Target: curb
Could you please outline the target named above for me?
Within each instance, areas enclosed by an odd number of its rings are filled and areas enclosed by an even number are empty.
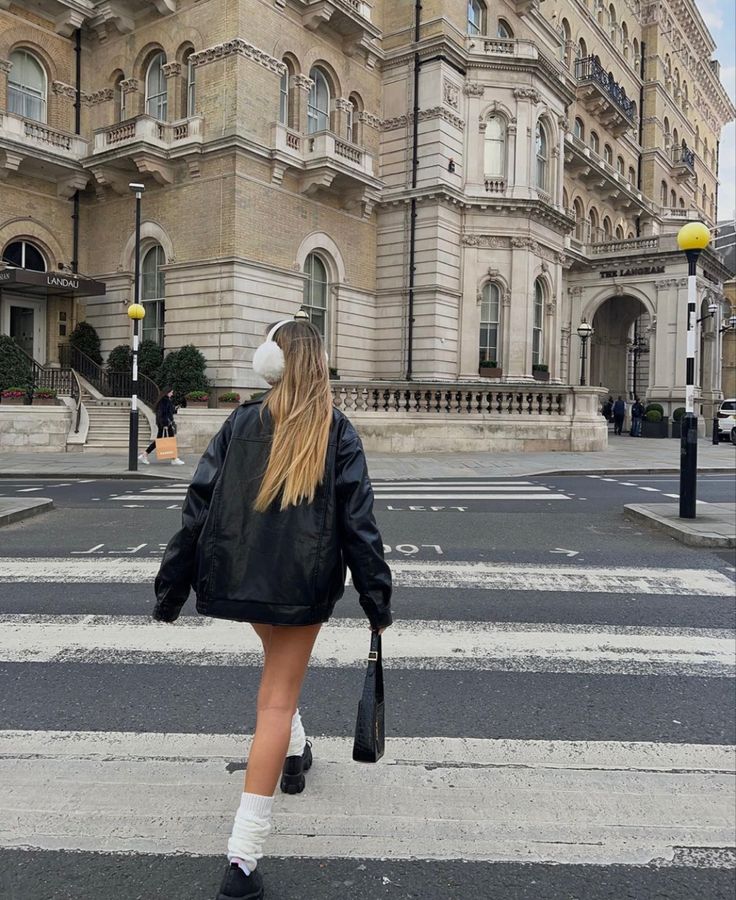
[[[0,474],[0,484],[5,480],[13,480],[33,478],[38,479],[61,479],[65,480],[82,479],[105,480],[139,480],[143,479],[160,480],[190,480],[190,476],[153,473],[143,472],[131,472],[126,470],[122,472],[55,472],[35,471],[22,471]]]
[[[665,533],[679,542],[687,546],[703,548],[731,549],[736,547],[736,536],[726,536],[710,532],[696,533],[688,530],[686,526],[680,526],[666,518],[643,508],[636,504],[625,504],[624,509],[624,516],[638,523],[647,525],[655,530]]]
[[[52,499],[46,498],[37,498],[33,501],[28,501],[24,506],[4,512],[0,508],[0,527],[42,514],[54,508],[54,503]]]
[[[571,475],[577,476],[598,475],[634,475],[679,474],[681,469],[673,467],[655,468],[612,468],[568,470],[550,470],[531,472],[512,477],[522,477],[534,475],[556,476]],[[700,468],[696,471],[698,475],[711,474],[736,474],[736,467],[712,467]]]

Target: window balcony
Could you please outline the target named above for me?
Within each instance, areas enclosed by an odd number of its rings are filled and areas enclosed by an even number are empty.
[[[683,144],[682,146],[677,146],[673,148],[672,159],[672,166],[673,174],[678,182],[686,181],[694,177],[695,173],[695,152]]]
[[[610,203],[617,211],[628,211],[634,209],[640,212],[653,213],[653,205],[637,187],[615,168],[608,163],[582,140],[567,132],[565,144],[565,172],[575,181],[586,186],[587,193],[598,200]]]
[[[615,135],[619,136],[634,126],[637,120],[636,103],[628,98],[623,87],[614,80],[611,74],[605,71],[597,57],[591,56],[576,61],[577,98],[584,108]]]
[[[158,120],[146,115],[141,115],[95,131],[92,154],[84,160],[84,165],[92,170],[98,183],[109,186],[119,193],[127,192],[128,176],[131,171],[152,175],[161,185],[173,183],[177,163],[184,160],[193,176],[199,173],[199,161],[203,139],[203,120],[201,116],[196,116],[171,123]]]
[[[353,211],[361,211],[364,216],[369,217],[383,184],[374,174],[374,160],[363,148],[346,141],[328,130],[306,135],[278,123],[273,126],[272,155],[272,181],[280,184],[287,171],[298,176],[300,192],[308,196],[316,196],[323,192],[328,192],[341,199],[343,208]]]
[[[362,56],[367,64],[372,67],[381,54],[379,43],[382,31],[372,23],[372,8],[361,0],[295,0],[302,10],[302,23],[307,30],[314,31],[320,30],[333,33],[341,40],[343,51],[349,56]]]
[[[56,181],[59,196],[70,197],[76,190],[84,188],[90,176],[82,169],[81,161],[88,153],[88,142],[79,136],[53,129],[43,123],[7,113],[0,113],[0,177],[14,171],[32,177]]]
[[[658,235],[623,240],[607,238],[588,245],[587,250],[589,255],[598,257],[613,256],[621,256],[626,258],[638,254],[650,255],[659,251],[660,243]]]

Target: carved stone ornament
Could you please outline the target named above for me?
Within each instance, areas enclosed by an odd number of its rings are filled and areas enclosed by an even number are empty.
[[[198,52],[193,53],[188,59],[195,68],[204,65],[233,56],[242,56],[253,61],[280,76],[288,72],[285,64],[271,55],[240,38],[236,38]]]
[[[85,102],[89,105],[94,105],[114,99],[114,88],[105,88],[85,95],[84,98]]]
[[[476,82],[466,82],[463,88],[463,91],[466,96],[473,97],[484,97],[485,87],[483,84]]]
[[[0,73],[9,74],[12,68],[13,64],[9,59],[0,59]]]
[[[551,300],[546,303],[545,307],[545,311],[548,316],[553,316],[556,312],[556,302],[553,300]]]
[[[351,112],[353,108],[352,104],[348,98],[340,97],[334,99],[335,108],[340,111],[347,112]]]
[[[295,88],[302,90],[308,93],[312,88],[314,84],[313,80],[307,76],[300,74],[298,74],[292,77],[292,83]]]
[[[493,249],[509,249],[510,245],[509,238],[490,235],[463,234],[462,239],[463,246],[474,247],[479,247]]]
[[[459,130],[463,131],[465,123],[462,118],[452,113],[444,107],[436,107],[420,111],[419,116],[420,121],[423,121],[436,118],[440,118],[448,122]]]
[[[139,83],[138,79],[134,78],[130,78],[120,81],[119,84],[120,90],[125,94],[137,92],[139,89]]]
[[[358,121],[367,126],[377,130],[381,128],[381,119],[377,116],[367,111],[363,111],[358,116]]]
[[[181,63],[177,62],[172,62],[162,65],[161,70],[165,78],[177,77],[181,75],[182,67]]]
[[[529,100],[536,104],[540,102],[540,94],[536,89],[530,88],[516,88],[513,93],[516,100]]]
[[[447,79],[444,79],[443,84],[443,102],[445,103],[454,109],[458,109],[459,107],[460,88],[453,82]]]
[[[547,262],[542,262],[540,267],[542,272],[544,273],[548,273],[549,271],[549,266]]]
[[[52,92],[57,95],[63,97],[72,101],[76,101],[77,94],[76,90],[73,86],[60,81],[54,81],[52,84]]]

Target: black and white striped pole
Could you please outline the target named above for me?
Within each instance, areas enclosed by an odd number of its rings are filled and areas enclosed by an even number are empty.
[[[686,380],[685,415],[681,423],[680,497],[679,502],[679,517],[693,519],[696,515],[697,471],[697,430],[698,424],[694,406],[697,289],[696,280],[697,261],[702,250],[706,248],[710,241],[710,232],[704,224],[692,221],[679,230],[677,237],[678,248],[686,253],[688,265],[687,351],[686,362]]]
[[[135,225],[134,296],[134,302],[128,307],[128,315],[133,323],[132,350],[132,376],[129,433],[129,454],[128,467],[129,471],[138,471],[138,434],[139,430],[138,405],[138,357],[140,330],[140,323],[145,315],[145,309],[140,302],[141,285],[140,281],[141,205],[141,200],[145,185],[138,183],[130,183],[129,187],[134,193],[136,202]]]

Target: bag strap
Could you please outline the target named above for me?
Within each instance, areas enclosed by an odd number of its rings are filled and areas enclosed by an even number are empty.
[[[367,681],[375,679],[375,698],[378,703],[384,702],[384,687],[382,657],[382,636],[373,631],[371,638],[370,650],[368,657],[368,662]]]

